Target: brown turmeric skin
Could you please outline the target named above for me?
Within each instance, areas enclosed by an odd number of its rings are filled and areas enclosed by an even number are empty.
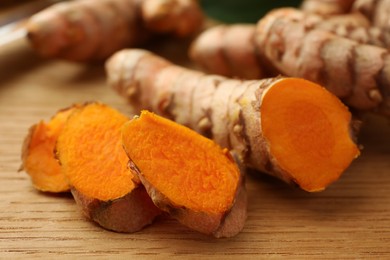
[[[389,30],[390,28],[389,14],[390,10],[390,2],[386,0],[355,0],[352,10],[356,12],[359,12],[366,16],[371,22],[373,26],[380,28],[382,30]]]
[[[320,191],[339,178],[352,161],[359,155],[359,151],[351,136],[351,116],[347,108],[333,95],[317,84],[299,78],[277,78],[261,80],[245,81],[210,75],[176,66],[146,51],[138,50],[122,50],[109,59],[106,65],[109,83],[117,92],[125,97],[137,108],[150,110],[191,128],[215,141],[221,146],[236,153],[244,165],[275,176],[289,183],[294,183],[307,191]]]
[[[167,33],[183,37],[192,34],[201,28],[203,20],[203,15],[199,6],[195,0],[99,0],[80,0],[55,4],[31,17],[26,26],[30,43],[38,53],[45,57],[54,58],[61,58],[78,62],[104,60],[116,51],[125,47],[138,46],[156,34]],[[178,18],[181,22],[177,23]]]
[[[264,66],[257,57],[254,42],[255,31],[256,29],[254,24],[237,24],[233,25],[220,25],[210,28],[199,35],[191,45],[189,57],[204,70],[208,72],[229,77],[236,77],[248,79],[257,79],[264,78],[266,74]]]
[[[159,208],[165,211],[185,225],[197,231],[217,237],[231,237],[241,231],[245,223],[247,199],[242,174],[227,150],[220,147],[212,141],[181,125],[143,110],[140,116],[135,118],[124,125],[122,132],[123,145],[131,161],[131,168],[135,171],[154,202]]]
[[[72,112],[74,108],[67,108],[56,113],[48,123],[42,121],[34,125],[30,128],[29,132],[24,141],[22,149],[22,165],[21,169],[27,172],[30,176],[34,187],[40,191],[57,193],[69,191],[69,185],[65,176],[62,172],[59,164],[55,157],[54,148],[59,135],[67,119]]]
[[[156,216],[160,214],[160,210],[156,208],[137,178],[131,170],[127,167],[128,159],[121,142],[121,127],[129,119],[117,111],[103,104],[97,103],[90,103],[76,109],[69,118],[58,139],[56,146],[57,155],[61,165],[61,170],[67,178],[73,195],[77,203],[87,218],[92,220],[107,229],[119,232],[135,232],[150,224]]]
[[[322,15],[327,15],[344,14],[350,12],[351,9],[353,4],[354,4],[355,0],[303,0],[301,5],[301,9],[306,12],[314,13]]]

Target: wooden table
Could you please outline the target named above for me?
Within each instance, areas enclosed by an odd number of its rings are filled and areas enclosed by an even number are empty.
[[[76,102],[99,100],[129,114],[131,110],[124,101],[106,86],[103,65],[90,66],[40,59],[29,49],[25,42],[21,41],[0,50],[0,195],[0,258],[52,258],[60,256],[67,259],[71,257],[112,258],[133,256],[139,258],[159,258],[176,257],[197,259],[201,256],[214,259],[257,258],[346,258],[363,259],[371,257],[381,259],[390,258],[390,124],[381,117],[369,117],[360,134],[359,143],[364,146],[361,157],[357,159],[339,180],[323,192],[311,194],[298,190],[268,176],[250,174],[247,179],[249,198],[248,218],[244,230],[234,238],[217,240],[191,231],[171,219],[162,218],[143,230],[133,234],[123,234],[107,231],[84,219],[69,194],[49,195],[35,191],[26,172],[18,172],[22,142],[30,125],[42,119],[47,120],[59,109]],[[170,45],[163,52],[185,52]]]

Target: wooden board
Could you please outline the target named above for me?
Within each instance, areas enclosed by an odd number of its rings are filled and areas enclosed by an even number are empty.
[[[0,258],[52,258],[60,256],[64,258],[76,257],[105,258],[128,257],[165,259],[169,257],[197,259],[201,256],[216,259],[289,257],[294,258],[346,258],[363,259],[371,257],[381,259],[390,258],[390,127],[389,122],[379,117],[369,117],[359,137],[359,143],[364,146],[361,157],[352,164],[339,181],[333,184],[324,192],[311,194],[298,190],[270,177],[250,174],[247,179],[247,187],[249,194],[248,218],[244,230],[234,238],[217,240],[191,231],[171,219],[162,218],[143,230],[133,234],[121,234],[107,231],[84,219],[70,195],[50,195],[38,192],[32,187],[28,174],[19,171],[22,141],[31,125],[42,119],[47,120],[59,109],[76,102],[100,100],[130,115],[132,109],[105,84],[104,69],[102,65],[88,66],[56,61],[41,60],[21,41],[0,51],[0,214]],[[177,53],[183,55],[185,50],[172,45],[161,45],[162,53]]]

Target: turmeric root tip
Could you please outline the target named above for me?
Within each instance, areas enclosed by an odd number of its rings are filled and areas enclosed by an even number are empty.
[[[268,140],[270,152],[283,170],[289,172],[295,182],[299,184],[302,189],[309,191],[318,191],[323,189],[330,183],[336,180],[349,165],[352,159],[359,155],[359,150],[351,138],[351,133],[348,123],[342,122],[350,122],[351,116],[347,108],[336,98],[324,89],[313,83],[302,79],[285,79],[275,83],[273,87],[268,90],[263,97],[260,110],[261,116],[261,125],[264,137]]]
[[[90,103],[76,110],[69,119],[58,139],[56,148],[63,171],[69,180],[75,200],[80,206],[87,217],[95,221],[105,228],[120,232],[131,232],[138,231],[153,220],[160,212],[152,203],[137,179],[127,166],[128,158],[122,147],[121,140],[121,128],[128,118],[112,108],[99,103]],[[122,210],[113,210],[115,207]]]
[[[246,216],[246,197],[241,174],[239,169],[227,151],[222,149],[212,141],[183,126],[148,112],[144,111],[140,116],[125,124],[122,133],[123,144],[136,172],[155,204],[161,209],[168,212],[182,223],[193,229],[206,234],[211,234],[217,237],[224,236],[232,236],[238,233],[243,227]],[[232,213],[236,216],[228,216]]]

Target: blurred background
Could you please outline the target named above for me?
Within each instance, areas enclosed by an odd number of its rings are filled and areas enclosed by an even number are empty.
[[[199,0],[206,14],[216,20],[227,23],[256,23],[262,16],[273,8],[290,6],[293,7],[297,7],[301,4],[301,0],[276,0],[272,1],[268,0]]]

